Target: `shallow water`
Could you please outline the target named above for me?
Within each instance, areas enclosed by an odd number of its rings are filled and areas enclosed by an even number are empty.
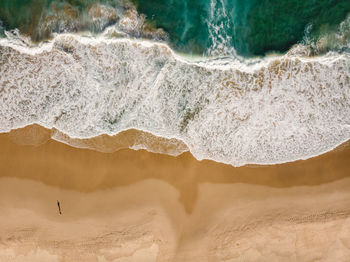
[[[108,25],[116,22],[118,18],[118,14],[122,9],[127,7],[127,4],[123,5],[117,0],[95,1],[97,0],[69,0],[65,1],[53,0],[31,0],[27,1],[17,0],[12,1],[0,0],[0,18],[6,30],[13,29],[19,29],[22,33],[30,35],[33,40],[38,41],[46,39],[54,32],[74,32],[86,30],[94,32],[100,32]],[[94,10],[102,4],[107,8],[114,14],[105,15],[102,9]],[[99,21],[101,18],[105,18],[105,21]]]

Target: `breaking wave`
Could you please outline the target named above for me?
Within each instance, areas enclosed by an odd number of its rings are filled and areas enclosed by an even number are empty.
[[[237,166],[248,164],[272,164],[309,158],[327,152],[350,138],[350,58],[347,52],[340,53],[330,52],[323,56],[307,57],[308,47],[298,45],[285,55],[254,60],[220,59],[193,61],[175,53],[165,44],[143,40],[121,38],[115,39],[102,35],[94,37],[85,37],[74,34],[58,34],[50,41],[31,48],[20,39],[8,37],[0,40],[0,131],[5,132],[35,123],[50,129],[54,128],[72,139],[84,139],[105,135],[115,135],[130,129],[142,131],[180,145],[177,152],[173,147],[170,154],[177,155],[188,149],[197,159],[208,159]],[[147,144],[131,147],[135,149],[147,148]],[[63,140],[61,135],[56,140]]]

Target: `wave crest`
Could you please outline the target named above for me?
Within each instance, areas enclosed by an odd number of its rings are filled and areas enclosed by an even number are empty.
[[[67,34],[56,36],[53,41],[34,48],[23,46],[8,39],[0,39],[0,127],[2,132],[36,123],[50,129],[54,128],[74,139],[82,139],[105,135],[115,135],[125,130],[134,129],[150,133],[156,136],[183,142],[183,151],[187,147],[197,159],[209,159],[237,166],[248,164],[271,164],[308,158],[328,151],[350,138],[350,62],[348,54],[330,54],[320,57],[283,56],[264,59],[252,65],[248,62],[228,61],[209,63],[202,62],[198,63],[190,62],[172,52],[168,46],[152,42],[126,39],[88,38]],[[148,150],[153,151],[148,145],[143,145]]]

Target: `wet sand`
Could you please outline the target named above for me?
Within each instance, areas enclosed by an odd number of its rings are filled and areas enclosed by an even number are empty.
[[[50,139],[52,131],[39,128],[31,128],[25,132],[5,134],[0,134],[0,261],[190,261],[344,261],[350,261],[350,144],[344,145],[329,153],[308,160],[270,166],[233,167],[211,161],[197,161],[188,152],[176,157],[146,152],[123,149],[113,153],[105,153],[92,150],[75,148]],[[61,203],[62,215],[58,214],[57,199]],[[120,148],[127,147],[128,143],[122,143],[119,136]],[[79,141],[96,145],[96,141]],[[116,138],[103,138],[109,143]],[[130,134],[125,134],[124,140],[130,139]]]

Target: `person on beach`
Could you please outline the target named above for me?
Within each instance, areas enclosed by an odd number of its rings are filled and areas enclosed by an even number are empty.
[[[57,204],[60,216],[62,214],[60,204],[60,203],[57,199]]]

